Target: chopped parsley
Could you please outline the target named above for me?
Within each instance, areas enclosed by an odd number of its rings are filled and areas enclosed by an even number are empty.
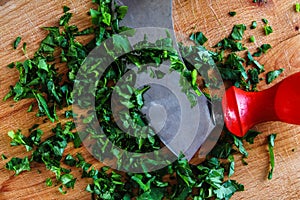
[[[202,45],[208,40],[202,32],[198,32],[196,33],[192,33],[190,36],[190,40],[194,41],[196,44],[201,45]]]
[[[263,18],[262,21],[264,24],[268,24],[269,23],[267,19]]]
[[[249,41],[251,42],[255,42],[255,36],[251,35],[253,36],[250,36]]]
[[[257,22],[256,21],[252,21],[250,28],[253,29],[255,29],[257,26]]]
[[[268,144],[270,159],[270,164],[271,168],[268,175],[268,179],[271,180],[273,176],[273,173],[275,165],[274,147],[275,142],[274,144],[274,142],[276,138],[277,134],[272,134],[268,136]]]
[[[242,40],[244,33],[245,29],[246,31],[246,26],[243,24],[237,24],[239,25],[234,25],[234,26],[230,35],[231,38],[235,40]]]
[[[234,16],[237,14],[235,11],[230,11],[228,14],[233,17]]]
[[[15,171],[15,175],[17,175],[24,171],[30,171],[31,167],[30,169],[30,161],[27,156],[23,158],[19,158],[15,157],[10,160],[10,161],[6,163],[5,167],[6,169]]]
[[[17,49],[18,46],[21,41],[21,38],[22,37],[18,36],[13,43],[13,48],[16,49]]]
[[[131,48],[126,38],[116,35],[129,27],[119,27],[119,21],[123,19],[128,10],[127,6],[119,6],[113,1],[105,1],[93,0],[94,3],[98,4],[98,8],[91,9],[89,13],[92,25],[84,30],[79,30],[77,26],[69,24],[73,14],[69,12],[70,8],[63,6],[64,15],[59,18],[59,27],[44,27],[48,34],[41,43],[39,48],[33,57],[22,62],[16,62],[9,65],[10,68],[16,67],[19,73],[19,81],[11,89],[4,99],[13,98],[16,102],[26,98],[32,98],[35,102],[29,105],[28,111],[32,111],[33,105],[37,105],[38,109],[37,116],[47,118],[56,125],[50,132],[50,136],[42,141],[41,137],[43,133],[36,124],[29,131],[29,136],[24,136],[20,130],[8,132],[12,146],[22,145],[32,154],[27,157],[21,158],[13,158],[6,164],[6,168],[15,171],[16,175],[24,171],[29,171],[31,162],[43,163],[47,169],[54,173],[58,185],[58,189],[62,194],[66,194],[66,188],[74,188],[77,178],[72,175],[70,169],[62,167],[61,163],[74,168],[79,168],[82,172],[82,178],[90,178],[91,183],[87,185],[86,191],[90,193],[92,199],[163,199],[185,199],[189,198],[198,199],[216,198],[221,199],[229,199],[235,192],[244,190],[244,186],[229,178],[235,173],[235,165],[234,154],[238,152],[243,155],[243,163],[248,154],[242,142],[246,141],[253,144],[254,138],[260,133],[251,131],[243,138],[236,137],[227,131],[221,136],[220,141],[210,153],[206,161],[196,166],[189,164],[182,154],[175,162],[162,169],[149,173],[132,174],[130,173],[122,174],[107,167],[96,169],[79,154],[74,155],[64,154],[68,144],[72,142],[75,148],[80,147],[81,142],[73,121],[69,121],[64,124],[58,123],[58,118],[56,110],[73,104],[72,93],[75,77],[82,63],[93,48],[99,45],[108,38],[112,39],[120,51]],[[124,95],[123,89],[131,90],[134,88],[114,86],[106,83],[116,83],[126,71],[126,64],[130,63],[138,66],[142,66],[148,63],[154,63],[158,66],[166,60],[170,60],[172,68],[185,76],[193,88],[197,87],[196,81],[198,74],[196,69],[185,66],[173,49],[171,39],[167,37],[155,42],[143,41],[137,45],[153,48],[140,52],[134,52],[124,56],[120,59],[116,59],[105,75],[97,90],[96,97],[98,118],[102,120],[101,125],[111,141],[123,149],[134,152],[151,151],[160,148],[160,140],[155,136],[145,139],[130,137],[114,126],[110,108],[111,104],[110,98],[113,87],[120,95]],[[224,79],[230,81],[236,86],[246,90],[255,90],[257,85],[261,80],[258,75],[264,71],[264,66],[254,59],[248,50],[246,58],[242,58],[235,52],[247,50],[242,41],[246,27],[243,23],[234,26],[229,36],[220,41],[215,47],[215,51],[209,51],[198,45],[204,45],[208,40],[202,32],[192,33],[190,38],[197,45],[189,47],[179,46],[184,54],[204,65],[210,64],[198,58],[204,52],[213,58]],[[143,93],[149,88],[145,87],[134,91],[130,104],[125,105],[131,108],[130,114],[140,125],[145,125],[146,121],[138,111],[143,105]],[[56,69],[57,63],[64,63],[67,68],[67,80],[62,79],[62,75]],[[78,43],[77,36],[91,35],[95,36],[86,44]],[[256,56],[266,53],[271,46],[267,45],[261,45]],[[157,78],[161,78],[164,74],[158,69],[151,74]],[[71,120],[75,115],[71,110],[65,112],[65,117]],[[53,185],[52,178],[47,178],[45,183],[48,187]],[[175,180],[177,185],[165,180],[166,175]],[[170,51],[160,51],[152,47],[166,47]],[[187,94],[191,103],[194,99],[188,94],[183,83],[182,88]],[[94,148],[106,148],[99,138],[99,145]],[[88,117],[83,120],[88,123],[94,119],[92,117]],[[251,27],[253,30],[258,24],[253,20]],[[16,49],[22,38],[13,43]],[[26,43],[23,43],[22,51],[26,54]],[[234,17],[235,12],[228,13]],[[60,52],[57,60],[56,52]],[[86,105],[90,102],[81,102]],[[125,120],[129,115],[124,115]],[[86,129],[86,134],[91,130]],[[129,122],[126,126],[132,126]]]
[[[46,186],[50,187],[51,186],[53,185],[52,179],[51,178],[47,178],[45,182]]]
[[[300,12],[300,3],[298,2],[296,3],[295,4],[295,10],[296,12]]]
[[[28,43],[24,42],[22,48],[22,50],[25,56],[26,52],[27,54],[26,46],[27,48],[27,44]]]
[[[280,69],[268,72],[266,76],[267,76],[267,80],[266,78],[267,84],[269,84],[277,78],[284,70],[283,68]]]
[[[264,26],[264,31],[265,35],[269,35],[269,34],[273,33],[273,28],[271,26],[267,25]]]
[[[269,44],[264,44],[262,45],[258,48],[257,52],[256,52],[252,55],[255,57],[260,57],[264,52],[264,54],[267,53],[268,50],[272,48],[273,47]]]
[[[2,160],[6,160],[8,158],[3,154],[2,153],[1,158]]]

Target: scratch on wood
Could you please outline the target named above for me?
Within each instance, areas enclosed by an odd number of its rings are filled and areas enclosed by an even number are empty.
[[[227,32],[225,28],[221,22],[217,14],[212,5],[212,1],[210,0],[208,4],[209,9],[211,10],[215,17],[220,26],[223,28],[224,32],[226,32],[227,35]]]
[[[285,49],[284,51],[284,56],[287,62],[289,70],[293,69],[292,68],[290,61],[288,58],[288,53]]]

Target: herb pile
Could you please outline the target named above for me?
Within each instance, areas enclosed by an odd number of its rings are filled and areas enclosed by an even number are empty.
[[[10,170],[14,170],[16,175],[29,170],[31,162],[44,163],[47,169],[53,172],[59,185],[58,189],[63,195],[67,192],[66,188],[73,188],[77,178],[72,175],[70,169],[61,167],[61,162],[71,167],[82,169],[82,178],[91,178],[91,183],[86,187],[86,191],[91,193],[93,199],[130,199],[134,197],[138,199],[184,199],[188,198],[199,199],[215,198],[220,199],[229,199],[235,192],[244,190],[244,186],[229,178],[234,174],[234,154],[238,152],[247,158],[248,154],[243,145],[244,140],[251,143],[259,133],[251,130],[244,138],[238,138],[225,130],[216,146],[208,156],[206,161],[196,166],[189,164],[183,156],[175,162],[160,170],[147,173],[122,173],[112,170],[107,167],[96,169],[79,154],[73,155],[65,155],[64,150],[71,141],[75,148],[82,146],[78,133],[72,118],[77,116],[71,111],[67,111],[65,117],[71,119],[64,124],[58,123],[52,130],[51,136],[42,141],[43,132],[37,124],[30,128],[28,136],[23,135],[21,130],[11,131],[7,135],[12,139],[11,146],[23,145],[32,155],[22,158],[10,158],[5,167]],[[43,27],[49,32],[32,59],[10,64],[10,68],[15,67],[19,72],[19,81],[11,89],[4,99],[13,98],[16,102],[26,98],[34,98],[38,108],[37,117],[44,116],[55,124],[58,120],[57,109],[62,109],[74,103],[72,92],[76,74],[89,53],[107,39],[112,38],[118,51],[125,51],[130,47],[126,38],[116,34],[130,30],[130,27],[120,27],[119,23],[124,17],[127,11],[127,7],[118,5],[113,1],[107,1],[93,0],[98,6],[97,10],[91,9],[89,13],[93,25],[85,30],[79,30],[76,25],[69,25],[72,14],[67,7],[63,7],[64,14],[59,21],[59,27]],[[193,68],[185,67],[173,47],[172,41],[168,36],[153,43],[144,40],[137,44],[143,50],[130,52],[123,57],[115,60],[97,85],[96,98],[97,116],[104,131],[111,141],[123,149],[138,152],[145,152],[160,148],[161,144],[157,136],[152,136],[147,139],[129,136],[119,130],[113,120],[110,106],[111,94],[115,88],[122,97],[122,90],[131,88],[122,88],[114,87],[117,82],[128,70],[127,65],[134,64],[143,70],[143,64],[152,63],[157,67],[165,60],[171,60],[171,68],[184,75],[194,88],[197,74]],[[201,32],[192,34],[190,38],[197,44],[190,47],[181,46],[182,51],[188,55],[195,55],[204,51],[211,55],[224,80],[230,81],[234,85],[249,91],[255,91],[258,83],[262,80],[259,75],[265,71],[264,66],[258,62],[255,58],[267,52],[272,47],[267,44],[262,45],[255,53],[250,53],[241,41],[246,30],[245,24],[234,25],[230,35],[215,45],[215,51],[208,51],[201,46],[208,40]],[[130,106],[126,105],[130,110],[135,121],[142,126],[147,123],[139,111],[143,104],[142,95],[148,89],[135,90]],[[94,35],[93,39],[86,44],[82,44],[75,39],[83,35]],[[267,82],[273,81],[283,70],[278,70],[268,73]],[[272,170],[274,166],[273,147],[275,138],[270,138],[270,150]],[[60,73],[56,67],[59,63],[64,63],[67,69],[67,74]],[[158,69],[151,74],[158,78],[164,75]],[[45,183],[48,187],[53,185],[53,179],[46,178]],[[16,49],[22,38],[18,37],[12,46]],[[237,52],[246,51],[246,58],[240,57]],[[272,31],[266,23],[265,29],[267,35]],[[99,147],[106,147],[99,137]],[[26,54],[26,43],[23,43],[22,51]],[[87,124],[93,120],[88,117],[84,119]],[[85,134],[92,134],[91,130],[87,128]],[[83,106],[89,106],[88,102],[82,101]],[[257,24],[253,22],[251,28],[255,28]],[[28,108],[31,112],[33,104]],[[271,171],[269,177],[273,177]],[[142,131],[138,129],[137,134]],[[2,154],[3,159],[7,158]]]

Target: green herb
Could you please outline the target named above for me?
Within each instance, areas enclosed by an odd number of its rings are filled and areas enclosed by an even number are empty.
[[[67,174],[69,173],[62,175],[60,178],[60,180],[65,187],[70,188],[74,188],[74,183],[75,185],[76,178],[74,178],[72,174]]]
[[[23,158],[15,158],[17,157],[12,158],[9,162],[6,163],[5,167],[6,169],[15,171],[15,175],[17,175],[24,171],[30,171],[30,164],[31,160],[30,162],[27,156],[22,159]]]
[[[253,36],[250,36],[249,41],[251,42],[255,42],[255,36],[251,35]]]
[[[268,20],[264,18],[263,17],[262,21],[264,24],[268,24]]]
[[[69,11],[71,9],[69,7],[65,6],[63,6],[63,12],[65,13]]]
[[[69,153],[65,158],[64,163],[70,166],[75,166],[76,165],[76,161]]]
[[[277,134],[272,134],[268,136],[268,144],[270,159],[271,170],[269,171],[268,178],[270,181],[272,178],[275,165],[275,161],[274,150],[273,151],[274,147],[274,142],[276,138]]]
[[[229,12],[230,17],[231,16],[235,16],[237,13],[234,11],[230,11],[232,12]]]
[[[13,68],[15,67],[15,63],[13,62],[9,64],[8,65],[7,67],[12,69]]]
[[[280,69],[268,72],[266,76],[267,76],[267,80],[266,78],[267,84],[269,84],[277,78],[284,70],[283,68]]]
[[[13,43],[13,48],[16,49],[21,41],[21,37],[19,36],[18,36]]]
[[[257,22],[256,21],[252,21],[250,28],[253,29],[255,29],[257,26]]]
[[[234,25],[233,29],[230,35],[231,38],[235,40],[242,40],[243,34],[244,36],[244,31],[246,30],[246,26],[243,24],[237,24],[239,25]]]
[[[32,112],[32,111],[34,104],[32,102],[27,110],[27,112]]]
[[[261,73],[265,71],[264,66],[259,63],[258,61],[253,58],[254,54],[253,57],[249,51],[247,53],[248,62],[247,63],[248,65],[253,64],[254,64],[257,69],[258,69],[258,73]],[[251,71],[254,72],[250,74],[253,76],[255,74],[252,74],[256,72],[255,71]],[[256,82],[257,84],[257,81],[253,81]],[[255,78],[256,79],[259,77]],[[257,75],[258,77],[258,74]]]
[[[3,153],[1,156],[2,160],[6,160],[7,158]]]
[[[229,164],[228,177],[230,177],[234,174],[235,166],[234,157],[235,156],[231,155],[228,157],[228,161],[231,162]]]
[[[258,57],[262,55],[262,53],[267,53],[268,50],[272,48],[270,44],[262,44],[264,45],[260,45],[262,46],[258,48],[258,51],[253,54],[254,57]]]
[[[235,146],[237,147],[240,153],[246,157],[248,157],[248,153],[245,148],[243,144],[243,143],[242,139],[237,138],[239,137],[233,136]]]
[[[61,194],[66,194],[68,192],[63,190],[63,186],[61,185],[58,189]]]
[[[269,35],[269,34],[273,33],[273,30],[271,26],[267,25],[263,27],[265,28],[264,29],[265,35]]]
[[[23,53],[26,54],[27,51],[26,50],[27,43],[25,42],[24,41],[22,48]]]
[[[45,182],[46,186],[50,187],[54,184],[53,183],[51,178],[47,178]]]
[[[63,156],[68,143],[73,142],[75,148],[81,145],[79,134],[74,130],[75,124],[71,121],[63,125],[59,123],[52,130],[51,136],[41,141],[41,131],[34,126],[30,131],[30,136],[26,137],[19,131],[10,133],[13,143],[17,145],[24,145],[27,149],[32,151],[31,157],[28,161],[28,167],[20,170],[27,170],[31,161],[42,163],[55,174],[57,182],[61,184],[58,189],[62,194],[66,193],[63,188],[73,188],[76,180],[69,170],[61,166],[61,161],[70,166],[80,168],[82,172],[82,178],[87,177],[93,181],[86,187],[86,191],[90,192],[93,199],[184,199],[188,198],[201,199],[213,198],[228,199],[237,191],[243,191],[244,187],[233,180],[227,180],[226,175],[230,177],[234,174],[235,163],[233,154],[237,149],[245,158],[248,154],[243,145],[243,140],[253,142],[253,138],[258,134],[253,133],[244,138],[238,138],[227,132],[210,154],[211,158],[197,166],[190,165],[184,157],[180,156],[177,161],[160,170],[151,173],[135,174],[127,173],[124,179],[118,172],[112,171],[107,167],[96,169],[89,163],[85,161],[81,154]],[[4,99],[12,97],[16,101],[26,98],[34,98],[37,103],[39,110],[36,116],[45,116],[53,122],[57,121],[56,109],[73,104],[72,94],[73,85],[76,75],[84,60],[91,50],[110,37],[113,42],[113,47],[119,52],[131,51],[132,47],[125,36],[116,35],[128,27],[119,27],[119,21],[123,19],[128,10],[127,6],[114,5],[114,1],[103,1],[93,0],[99,6],[89,11],[93,25],[81,31],[74,25],[69,25],[72,15],[67,7],[63,7],[64,14],[59,21],[60,27],[43,27],[49,33],[42,42],[34,57],[23,62],[16,62],[16,68],[19,72],[19,80],[11,89]],[[142,127],[147,125],[147,121],[139,111],[143,105],[143,94],[149,87],[137,89],[131,87],[126,84],[119,86],[113,85],[128,71],[127,64],[133,64],[144,70],[143,66],[152,63],[157,66],[169,59],[171,65],[170,69],[177,71],[187,79],[180,81],[183,90],[192,104],[196,99],[187,88],[191,87],[195,88],[199,69],[192,66],[185,66],[173,48],[173,42],[169,36],[154,42],[148,42],[146,38],[136,45],[145,50],[131,52],[114,61],[104,74],[98,85],[95,95],[97,116],[100,121],[101,126],[111,142],[123,149],[133,152],[145,152],[160,149],[161,145],[159,138],[149,129],[149,138],[131,137],[115,126],[115,122],[112,116],[111,105],[111,95],[114,89],[122,98],[127,98],[128,91],[132,92],[128,102],[123,104],[131,113],[122,115],[121,121],[127,126],[137,131],[138,136],[145,129],[140,130],[127,121],[129,117]],[[246,60],[234,52],[246,50],[241,41],[247,26],[243,24],[234,26],[229,36],[221,41],[215,46],[216,52],[209,51],[200,46],[180,47],[185,57],[193,59],[201,66],[211,66],[213,58],[224,79],[229,80],[238,87],[248,90],[254,90],[256,85],[260,80],[257,75],[265,70],[263,66],[256,61],[249,52]],[[67,67],[67,81],[61,78],[65,75],[59,73],[55,67],[57,55],[53,52],[61,52],[59,56],[59,62],[63,62]],[[99,138],[94,148],[98,151],[107,147],[96,133],[92,133],[88,126],[81,134]],[[191,34],[191,39],[198,45],[202,45],[208,40],[201,32]],[[94,38],[86,45],[79,43],[76,36],[92,34]],[[158,79],[163,77],[164,73],[157,68],[149,74]],[[163,178],[168,174],[176,180],[176,186],[172,185]],[[70,118],[74,116],[73,111],[66,111],[65,116]],[[87,117],[83,120],[88,124],[92,121],[94,117]],[[46,179],[46,185],[52,185],[52,179]],[[118,164],[129,165],[131,163],[123,163],[120,158]],[[90,106],[89,102],[81,101],[83,105]],[[16,161],[14,165],[16,169],[21,168]],[[252,65],[250,69],[244,69],[247,64]],[[266,48],[261,47],[261,53],[266,52]],[[90,73],[95,73],[92,68],[88,68]],[[156,50],[158,46],[164,50]],[[224,50],[230,51],[225,55]],[[25,162],[20,158],[19,163]],[[112,58],[117,56],[111,53]],[[205,77],[209,74],[200,74]]]
[[[260,134],[262,133],[257,131],[251,130],[249,130],[245,136],[244,135],[244,139],[250,144],[253,144],[254,143],[254,139]]]
[[[295,5],[295,10],[296,12],[300,12],[300,3],[298,1]]]
[[[196,33],[192,33],[190,36],[190,40],[194,41],[196,44],[201,45],[202,45],[208,40],[202,32],[198,32]]]

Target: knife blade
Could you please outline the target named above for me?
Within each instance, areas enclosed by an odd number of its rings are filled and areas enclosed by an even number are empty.
[[[152,80],[144,81],[148,79],[148,76],[139,76],[139,84],[143,83],[150,85],[150,89],[144,93],[144,105],[142,111],[146,116],[151,126],[157,133],[161,141],[178,157],[182,152],[189,161],[191,159],[202,145],[201,151],[198,152],[197,157],[205,157],[217,141],[223,126],[223,120],[220,113],[220,102],[217,107],[214,102],[209,101],[203,94],[197,98],[196,106],[192,108],[186,96],[181,91],[181,87],[178,80],[180,80],[179,74],[169,74],[165,71],[167,75],[161,82]],[[151,1],[143,0],[122,0],[120,3],[128,6],[128,13],[120,24],[134,28],[152,27],[165,28],[169,30],[174,41],[177,41],[173,30],[172,13],[172,1],[168,0],[155,0]],[[177,91],[175,96],[170,89],[171,87]]]

